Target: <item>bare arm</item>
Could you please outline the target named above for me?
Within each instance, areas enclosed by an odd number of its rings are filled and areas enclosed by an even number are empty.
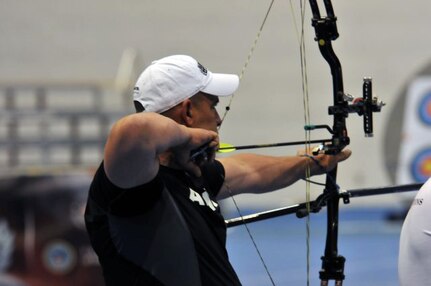
[[[169,150],[175,159],[171,162],[177,167],[185,170],[197,176],[201,175],[199,167],[190,160],[190,151],[193,150],[206,143],[211,142],[210,145],[214,147],[218,145],[218,137],[217,133],[207,130],[185,127],[166,117],[155,113],[137,113],[125,117],[119,120],[113,127],[106,143],[104,157],[104,166],[106,174],[111,181],[118,186],[124,188],[130,188],[150,181],[155,177],[159,169],[159,155]]]
[[[311,175],[321,174],[327,172],[335,167],[337,163],[346,159],[351,155],[351,150],[344,150],[336,155],[319,155],[314,157],[324,169],[319,166],[308,157],[298,156],[291,156],[277,157],[252,154],[241,154],[225,158],[219,159],[226,171],[225,182],[219,194],[218,198],[223,198],[232,195],[243,193],[261,193],[273,191],[288,186],[305,177],[307,167],[310,166]]]

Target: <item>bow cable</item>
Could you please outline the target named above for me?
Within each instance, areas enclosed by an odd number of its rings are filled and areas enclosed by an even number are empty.
[[[304,126],[311,126],[310,120],[309,97],[308,82],[307,69],[304,26],[306,6],[303,0],[300,0],[301,20],[301,32],[299,37],[301,68],[302,92],[303,96],[304,118]],[[311,285],[310,284],[310,254],[311,250],[310,245],[311,232],[310,223],[310,214],[306,218],[306,268],[307,286]],[[308,164],[305,171],[305,179],[306,187],[305,191],[306,199],[306,205],[307,213],[310,213],[311,208],[310,205],[310,181],[309,179],[311,176],[310,164]],[[311,154],[311,130],[309,129],[305,128],[305,154]],[[292,0],[290,0],[291,10],[293,13]],[[313,163],[311,159],[309,163]]]
[[[260,38],[262,32],[271,10],[275,1],[276,0],[272,0],[267,10],[264,18],[255,38],[243,67],[239,76],[239,80],[241,81],[250,62],[255,49]],[[256,242],[246,222],[243,224],[260,260],[272,285],[274,286],[276,285],[270,272],[261,253],[260,252]],[[224,183],[226,188],[240,218],[243,219],[243,215],[234,197],[230,186]],[[220,131],[222,125],[229,111],[235,94],[231,95],[228,105],[225,108],[225,110],[221,120],[221,124],[218,127],[218,131]]]
[[[301,12],[300,21],[300,31],[299,31],[293,7],[292,0],[289,1],[295,29],[299,44],[302,87],[304,114],[304,118],[305,126],[310,126],[310,118],[308,84],[307,69],[305,45],[305,37],[304,26],[306,6],[303,0],[300,0],[300,8]],[[261,25],[258,31],[239,76],[239,80],[241,81],[250,62],[254,52],[275,0],[272,0],[267,10]],[[250,238],[266,272],[273,286],[276,285],[272,277],[254,238],[246,222],[243,223],[243,224]],[[306,221],[306,226],[307,278],[307,286],[309,285],[310,261],[310,216],[307,216]],[[307,212],[310,213],[310,179],[311,173],[309,164],[305,170],[306,192],[306,204]],[[311,129],[305,129],[305,153],[307,154],[311,153],[311,148],[310,144],[311,140]],[[233,195],[231,188],[227,184],[225,186],[229,193],[240,219],[244,217]],[[226,107],[219,126],[219,131],[230,109],[235,93],[230,98],[230,99]],[[309,163],[313,163],[311,159]]]
[[[250,62],[253,55],[258,42],[271,10],[275,0],[272,0],[266,12],[265,16],[257,33],[253,43],[251,47],[245,62],[242,68],[241,72],[239,76],[239,81],[241,81]],[[233,101],[235,94],[231,94],[228,104],[225,108],[225,110],[221,120],[221,124],[219,125],[218,129],[219,131],[227,115],[230,110],[230,107]]]

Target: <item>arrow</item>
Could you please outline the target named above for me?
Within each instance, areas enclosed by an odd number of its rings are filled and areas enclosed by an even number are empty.
[[[286,146],[302,145],[309,144],[319,144],[329,143],[333,141],[330,139],[323,139],[321,140],[299,141],[288,142],[274,143],[264,144],[244,145],[240,146],[236,146],[226,143],[220,143],[220,147],[218,148],[217,152],[222,153],[227,153],[232,152],[238,150],[254,149],[263,148],[277,147]]]

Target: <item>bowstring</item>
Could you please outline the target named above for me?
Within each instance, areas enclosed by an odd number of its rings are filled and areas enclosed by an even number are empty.
[[[256,47],[269,15],[275,0],[272,0],[267,10],[263,20],[254,40],[252,45],[250,49],[244,64],[241,70],[239,77],[239,79],[240,83],[247,69],[253,55]],[[230,99],[225,109],[224,113],[221,119],[221,123],[218,128],[219,132],[226,117],[230,110],[231,105],[233,101],[235,94],[235,93],[230,96]]]
[[[258,247],[253,235],[248,226],[244,221],[243,215],[238,204],[237,203],[234,197],[231,189],[229,185],[228,186],[225,181],[225,186],[240,218],[242,221],[248,235],[253,244],[254,247],[261,262],[272,285],[274,286],[276,285],[271,274],[267,265]],[[240,83],[247,69],[253,55],[258,42],[272,8],[275,0],[271,0],[270,4],[266,12],[263,20],[254,40],[241,71],[239,77]],[[232,94],[229,101],[227,107],[226,105],[225,110],[221,120],[221,124],[218,127],[219,132],[226,117],[230,110],[230,107],[233,101],[235,94]]]
[[[229,194],[229,195],[233,202],[239,217],[242,221],[248,235],[251,240],[253,245],[262,264],[269,279],[271,283],[271,285],[276,286],[276,285],[271,274],[267,265],[260,251],[256,241],[247,223],[244,222],[244,220],[243,215],[235,199],[231,189],[229,185],[225,182],[224,184]]]
[[[289,0],[295,28],[300,48],[301,73],[304,114],[304,119],[305,125],[310,125],[310,118],[308,84],[306,56],[304,33],[304,26],[306,6],[302,0],[300,0],[301,19],[300,17],[301,29],[300,33],[297,25],[292,0]],[[225,185],[227,189],[239,216],[242,221],[266,272],[273,286],[276,285],[251,232],[244,220],[242,213],[235,199],[229,186]],[[275,0],[271,0],[270,4],[248,54],[239,76],[239,81],[241,81],[247,69],[253,55],[258,42],[272,8]],[[307,259],[307,286],[310,285],[310,232],[310,215],[306,216],[306,237]],[[311,209],[310,206],[310,179],[311,173],[309,163],[305,171],[306,179],[306,206],[308,214],[310,214]],[[219,128],[218,126],[219,131],[230,110],[235,94],[232,94],[223,114]],[[311,134],[310,130],[305,130],[305,151],[308,155],[311,149],[310,143],[306,143],[311,140]]]
[[[298,28],[293,6],[292,0],[289,0],[295,28],[299,44],[301,73],[301,79],[304,113],[304,123],[306,126],[310,125],[310,119],[309,96],[308,83],[307,66],[306,55],[304,22],[305,18],[306,6],[303,0],[299,0],[300,9],[301,13],[300,18],[300,33]],[[307,286],[310,286],[310,258],[311,250],[310,243],[311,235],[310,218],[311,208],[310,204],[311,198],[310,183],[311,171],[310,169],[312,162],[307,165],[305,172],[306,192],[305,190],[306,202],[306,207],[308,215],[306,217],[306,268]],[[305,150],[306,154],[310,154],[311,148],[310,144],[311,138],[311,130],[305,130]]]
[[[301,70],[303,91],[304,111],[304,122],[306,126],[310,126],[310,116],[309,99],[308,84],[307,67],[306,56],[304,26],[306,6],[303,0],[300,0],[301,12],[301,39],[300,43],[301,65]],[[310,256],[311,252],[310,243],[311,234],[310,221],[310,200],[311,202],[310,193],[310,181],[307,180],[311,177],[310,165],[307,165],[306,172],[306,206],[308,215],[306,217],[306,243],[307,269],[306,267],[307,275],[307,286],[311,285],[310,284]],[[309,154],[311,149],[310,143],[311,139],[311,130],[305,130],[305,141],[309,143],[305,143],[306,154]]]

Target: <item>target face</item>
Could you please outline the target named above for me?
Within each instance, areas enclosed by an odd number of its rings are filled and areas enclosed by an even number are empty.
[[[419,116],[421,121],[427,125],[431,126],[431,90],[427,91],[429,92],[426,92],[422,99],[420,101],[418,111]]]
[[[411,172],[412,176],[416,181],[420,182],[424,182],[429,178],[431,177],[431,148],[422,151],[417,154],[413,159],[411,167]]]

